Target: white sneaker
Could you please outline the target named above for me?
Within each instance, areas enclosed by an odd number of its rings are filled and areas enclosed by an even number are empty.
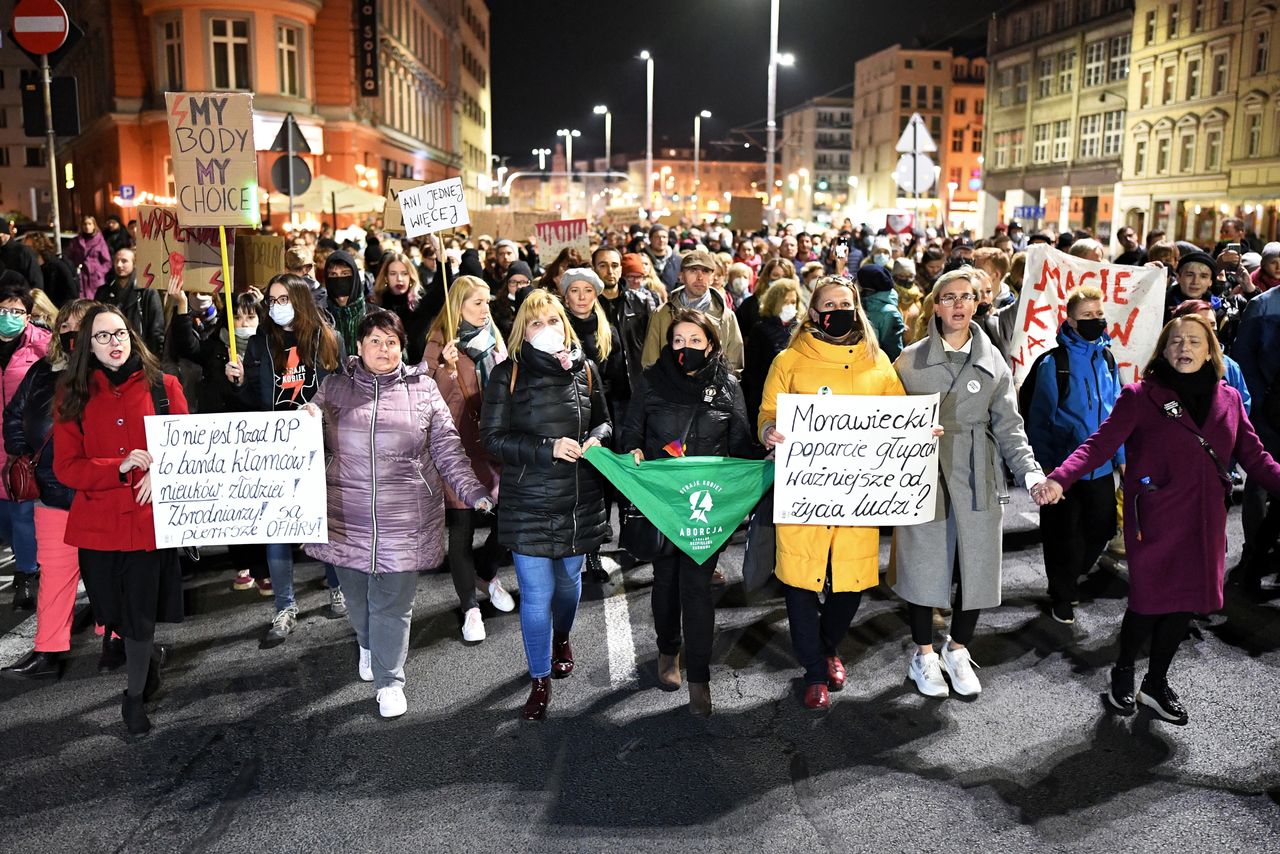
[[[957,694],[963,696],[971,696],[979,694],[982,689],[980,682],[972,669],[978,666],[973,662],[967,648],[950,649],[950,636],[943,644],[940,659],[950,679],[951,685]]]
[[[379,712],[382,718],[393,718],[403,715],[407,710],[407,702],[402,686],[391,686],[380,689],[376,692],[376,698],[379,704]]]
[[[908,670],[908,677],[914,681],[919,691],[926,696],[935,697],[944,697],[949,695],[949,690],[943,675],[938,654],[934,651],[921,656],[918,651],[912,654]]]
[[[464,624],[462,630],[463,640],[469,642],[479,642],[485,640],[486,634],[480,610],[476,607],[468,610],[465,615]]]
[[[373,682],[373,676],[371,664],[371,651],[362,647],[359,650],[358,676],[362,681],[369,682]]]
[[[514,610],[515,606],[513,598],[503,587],[499,579],[496,576],[492,581],[488,583],[488,591],[491,602],[496,609],[503,612],[510,612]]]

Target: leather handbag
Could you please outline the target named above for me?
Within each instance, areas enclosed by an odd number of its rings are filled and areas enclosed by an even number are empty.
[[[644,515],[640,510],[633,505],[628,504],[622,514],[619,546],[639,561],[648,562],[674,554],[675,547]]]
[[[36,473],[37,463],[52,437],[52,429],[36,453],[17,455],[9,458],[5,471],[5,482],[10,500],[18,502],[38,500],[40,496]]]

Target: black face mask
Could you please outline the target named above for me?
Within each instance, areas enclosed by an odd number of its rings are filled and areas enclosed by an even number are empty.
[[[1105,333],[1106,329],[1106,323],[1105,319],[1081,319],[1076,321],[1076,330],[1080,337],[1087,341],[1095,341]]]
[[[675,363],[682,371],[695,373],[701,370],[708,362],[707,351],[686,347],[684,348],[671,350],[672,356]]]
[[[979,303],[975,312],[975,318],[980,318],[988,314],[991,307],[989,303]]]
[[[338,276],[331,275],[326,278],[325,285],[329,297],[335,299],[344,298],[350,298],[352,294],[354,282],[354,277],[349,275]]]
[[[822,333],[830,338],[841,339],[848,335],[854,329],[857,317],[856,311],[851,309],[838,309],[824,312],[818,312],[818,319],[817,326]]]
[[[72,331],[67,331],[59,334],[60,347],[65,355],[69,356],[73,352],[76,339],[78,336],[78,332]]]

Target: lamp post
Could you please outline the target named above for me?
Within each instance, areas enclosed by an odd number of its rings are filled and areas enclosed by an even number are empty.
[[[531,150],[531,154],[538,157],[540,171],[546,171],[546,157],[552,155],[552,150],[544,148],[536,148]]]
[[[694,190],[692,195],[693,203],[693,212],[696,220],[700,188],[700,130],[701,120],[713,116],[709,110],[701,110],[694,118]]]
[[[611,123],[612,115],[606,105],[596,105],[593,110],[594,114],[604,116],[604,149],[606,162],[604,171],[608,172],[611,167]]]
[[[646,163],[645,172],[648,184],[646,205],[651,207],[653,190],[652,178],[653,170],[653,115],[654,93],[654,64],[652,56],[648,50],[642,50],[638,58],[646,62],[647,96]]]
[[[766,182],[770,191],[769,222],[773,223],[776,212],[772,202],[772,193],[775,185],[774,172],[774,162],[776,154],[776,93],[777,67],[781,65],[788,67],[794,65],[795,59],[793,54],[778,54],[779,10],[780,0],[771,0],[770,17],[770,60],[768,70],[767,97],[767,129]]]
[[[572,214],[573,206],[572,182],[573,178],[573,139],[581,136],[579,129],[558,129],[556,135],[564,137],[566,148],[566,174],[567,194],[566,213]]]

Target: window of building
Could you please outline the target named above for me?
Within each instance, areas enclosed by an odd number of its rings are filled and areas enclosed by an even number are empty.
[[[1183,133],[1179,138],[1179,171],[1183,173],[1189,173],[1194,170],[1195,136],[1191,133]]]
[[[1088,87],[1100,85],[1105,81],[1106,65],[1106,43],[1100,40],[1086,44],[1085,52],[1084,78],[1083,87]]]
[[[221,90],[246,90],[251,88],[250,65],[249,23],[248,19],[212,18],[211,22],[211,35],[210,44],[213,61],[214,88]]]
[[[975,115],[980,116],[984,115],[985,102],[985,98],[979,98],[975,100]]]
[[[951,139],[951,151],[958,153],[963,151],[964,147],[964,128],[957,128],[952,130]]]
[[[1157,22],[1157,10],[1152,10],[1147,12],[1145,20],[1144,37],[1144,45],[1151,45],[1154,41]]]
[[[1039,61],[1038,67],[1039,69],[1037,93],[1039,98],[1046,98],[1053,95],[1055,74],[1054,61],[1053,57],[1042,57]]]
[[[1111,38],[1109,44],[1108,81],[1113,82],[1128,79],[1131,41],[1131,35],[1127,33],[1122,35]]]
[[[1015,69],[1014,103],[1019,104],[1027,102],[1030,66],[1028,62],[1018,65]]]
[[[1009,159],[1009,152],[1011,133],[1007,131],[995,134],[995,147],[992,153],[992,165],[996,168],[1004,168],[1008,165]]]
[[[904,60],[904,65],[906,69],[911,69],[914,67],[914,63],[912,59],[909,58]]]
[[[1205,137],[1205,169],[1210,171],[1219,169],[1221,166],[1221,153],[1223,136],[1222,131],[1217,129],[1206,132]]]
[[[1173,102],[1175,98],[1176,67],[1171,63],[1163,66],[1162,71],[1162,104],[1168,104]]]
[[[1246,139],[1247,149],[1246,156],[1251,157],[1259,156],[1261,149],[1262,116],[1260,112],[1248,114],[1246,118]]]
[[[1162,137],[1157,142],[1156,161],[1155,166],[1157,175],[1163,175],[1168,173],[1171,142],[1170,137]]]
[[[1064,161],[1069,159],[1071,122],[1065,119],[1054,122],[1053,148],[1052,157],[1054,161]]]
[[[1134,146],[1134,157],[1133,170],[1135,175],[1142,176],[1146,168],[1146,162],[1147,148],[1148,144],[1146,140],[1138,140]]]
[[[1141,74],[1140,79],[1139,108],[1146,108],[1151,106],[1152,101],[1153,79],[1153,72],[1149,69],[1144,69]]]
[[[1099,113],[1080,117],[1078,157],[1082,159],[1090,159],[1098,157],[1101,147],[1101,137],[1102,117]]]
[[[1253,74],[1263,74],[1267,73],[1269,62],[1269,50],[1270,34],[1269,30],[1258,30],[1254,40],[1253,69]]]
[[[1214,96],[1222,94],[1226,90],[1228,74],[1228,55],[1224,52],[1213,54],[1212,61],[1212,76],[1209,95]]]
[[[1032,9],[1031,17],[1031,33],[1033,37],[1038,37],[1042,35],[1046,32],[1046,11],[1045,7],[1039,6]]]
[[[1010,153],[1011,162],[1013,166],[1019,166],[1023,165],[1025,157],[1025,134],[1023,128],[1016,128],[1011,132]]]
[[[46,165],[45,154],[45,148],[38,146],[25,146],[25,166],[30,167],[42,167]]]
[[[935,115],[930,117],[930,130],[932,138],[936,140],[941,138],[941,132],[942,128],[941,123],[941,116]]]
[[[934,70],[941,70],[942,66],[941,60],[934,59],[932,64]]]
[[[900,89],[900,106],[904,108],[911,108],[911,85],[902,85]]]
[[[983,128],[976,128],[972,131],[971,152],[977,154],[982,153],[983,145]]]
[[[0,68],[0,89],[4,89],[4,70]]]
[[[277,60],[281,95],[299,97],[303,95],[301,57],[302,31],[298,27],[283,25],[276,27],[277,37]]]
[[[1175,2],[1170,4],[1168,14],[1167,39],[1175,39],[1178,35],[1180,20],[1180,4]]]
[[[1115,157],[1121,155],[1125,119],[1125,114],[1123,110],[1117,110],[1104,113],[1102,152],[1102,156]]]
[[[957,115],[965,115],[967,107],[967,100],[962,98],[956,98],[953,104],[953,112]]]
[[[10,156],[8,147],[0,146],[0,166],[6,167],[10,165]]]
[[[1063,31],[1071,26],[1071,11],[1070,4],[1065,0],[1059,0],[1055,4],[1055,14],[1056,28]]]
[[[180,18],[163,21],[160,27],[160,40],[162,55],[164,79],[161,85],[168,91],[184,91],[182,24]]]
[[[1011,68],[1003,68],[997,71],[997,89],[998,105],[1002,107],[1009,106],[1012,102],[1013,86],[1013,72]]]
[[[8,114],[7,109],[0,107],[0,129],[7,128],[8,126]]]
[[[1032,163],[1040,164],[1049,162],[1051,126],[1047,123],[1034,125],[1033,130]]]
[[[1186,67],[1186,92],[1185,96],[1186,100],[1194,100],[1198,98],[1200,94],[1201,76],[1201,69],[1202,61],[1198,58],[1187,60]]]
[[[1219,26],[1230,22],[1232,11],[1232,4],[1231,0],[1221,0],[1219,12]]]
[[[1060,53],[1058,57],[1058,83],[1057,90],[1059,94],[1070,93],[1074,87],[1074,72],[1076,60],[1076,50],[1068,50]]]
[[[1205,12],[1206,0],[1193,0],[1192,4],[1191,23],[1191,30],[1193,33],[1203,31],[1205,24]]]
[[[932,89],[932,109],[937,110],[943,109],[943,90],[941,86],[934,86]]]
[[[916,86],[916,100],[917,108],[922,109],[926,109],[928,102],[928,87],[923,85]]]
[[[1025,15],[1014,15],[1011,21],[1011,42],[1017,44],[1026,40],[1026,25],[1027,23]]]

